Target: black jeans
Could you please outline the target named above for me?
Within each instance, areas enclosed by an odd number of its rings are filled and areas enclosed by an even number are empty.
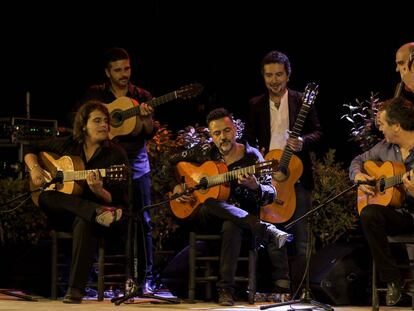
[[[367,205],[362,211],[360,216],[364,233],[370,247],[372,255],[379,273],[380,280],[384,282],[389,282],[397,280],[401,277],[399,269],[395,264],[395,261],[392,255],[390,246],[387,240],[387,236],[402,234],[414,233],[414,223],[412,215],[408,213],[401,213],[391,208],[387,208],[377,205]]]

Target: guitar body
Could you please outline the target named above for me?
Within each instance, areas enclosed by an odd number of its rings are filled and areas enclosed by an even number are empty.
[[[293,155],[289,161],[287,179],[283,181],[276,181],[273,173],[272,182],[273,186],[276,188],[278,200],[261,208],[260,218],[265,221],[273,223],[282,223],[288,221],[293,216],[296,206],[295,184],[299,179],[303,172],[303,165],[301,160],[295,155]],[[275,149],[266,154],[265,160],[277,160],[279,161],[283,154],[283,150]]]
[[[377,186],[375,190],[376,194],[373,196],[368,195],[358,189],[357,203],[358,213],[360,214],[363,209],[366,206],[370,204],[377,204],[386,207],[386,206],[399,207],[405,196],[403,189],[399,185],[382,190]],[[374,177],[377,180],[383,179],[395,176],[399,174],[403,174],[406,170],[404,164],[399,162],[390,162],[388,161],[383,163],[379,162],[371,161],[366,161],[364,164],[364,169],[367,174]]]
[[[230,194],[230,186],[227,184],[222,184],[205,189],[195,190],[193,193],[195,200],[189,203],[184,203],[173,200],[170,201],[171,209],[174,215],[178,218],[184,219],[192,215],[195,210],[205,201],[209,198],[214,198],[220,200],[226,200]],[[176,167],[176,172],[179,181],[183,176],[185,179],[185,183],[187,188],[195,187],[203,177],[216,175],[227,172],[226,164],[212,161],[208,161],[200,165],[194,164],[187,162],[179,162]]]
[[[42,168],[47,171],[50,178],[46,178],[46,182],[50,181],[55,177],[58,170],[63,171],[74,171],[83,170],[84,166],[82,161],[79,157],[73,156],[64,156],[60,157],[56,154],[45,152],[40,152],[38,156],[39,163]],[[73,194],[78,195],[82,193],[82,188],[78,181],[66,181],[68,182],[59,183],[52,185],[45,189],[45,191],[54,190],[62,192],[68,194]],[[34,203],[38,206],[38,199],[41,192],[35,191],[37,192],[32,193],[32,199]],[[34,190],[38,188],[38,187],[34,185],[30,178],[30,190]]]
[[[110,127],[109,138],[111,139],[116,136],[125,135],[136,132],[138,129],[139,122],[138,115],[131,117],[126,118],[120,113],[134,107],[137,107],[139,104],[136,100],[125,96],[118,98],[111,103],[106,105],[110,115]]]
[[[109,138],[111,139],[116,136],[132,134],[138,134],[142,128],[142,123],[139,117],[140,113],[139,108],[139,103],[134,99],[124,96],[119,98],[107,105],[110,115],[110,129]],[[196,83],[194,84],[186,85],[177,90],[145,102],[145,103],[153,108],[157,106],[179,98],[182,99],[189,99],[200,94],[203,90],[203,85]]]

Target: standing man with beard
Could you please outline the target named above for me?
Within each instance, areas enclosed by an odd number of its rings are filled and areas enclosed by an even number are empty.
[[[137,116],[137,129],[132,133],[128,135],[116,137],[114,140],[119,143],[126,150],[130,164],[132,173],[132,196],[134,211],[142,220],[143,226],[143,234],[145,238],[145,248],[142,248],[138,253],[139,258],[138,263],[140,272],[144,274],[142,285],[142,290],[144,294],[151,294],[153,291],[153,244],[151,231],[152,229],[149,211],[147,210],[141,215],[143,207],[151,204],[151,188],[150,165],[146,148],[146,141],[152,138],[155,133],[153,125],[153,108],[145,103],[153,98],[150,92],[131,83],[131,63],[129,53],[124,49],[116,47],[107,51],[104,56],[104,70],[108,81],[102,84],[95,85],[91,86],[85,95],[83,100],[97,99],[104,103],[109,104],[121,97],[125,96],[133,100],[135,105],[139,105],[140,111],[139,116]],[[139,233],[138,238],[137,244],[141,241]]]

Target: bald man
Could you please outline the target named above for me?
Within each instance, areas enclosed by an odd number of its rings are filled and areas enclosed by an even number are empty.
[[[410,42],[403,45],[397,50],[396,55],[396,71],[400,73],[401,79],[405,85],[405,90],[414,93],[414,61],[413,63],[414,57],[414,42]]]

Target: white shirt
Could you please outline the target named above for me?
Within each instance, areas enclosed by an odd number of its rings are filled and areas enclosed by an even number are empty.
[[[276,108],[275,104],[269,97],[270,121],[271,137],[270,141],[269,150],[278,149],[282,149],[286,146],[286,142],[289,136],[288,134],[289,126],[289,118],[288,95],[288,91],[282,96],[279,108]]]

